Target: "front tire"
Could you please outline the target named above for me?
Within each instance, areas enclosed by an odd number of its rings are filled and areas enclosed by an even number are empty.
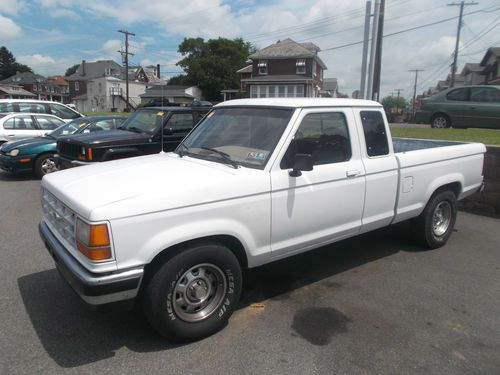
[[[420,244],[430,249],[434,249],[444,246],[450,237],[452,233],[456,220],[457,212],[457,202],[455,194],[447,189],[434,194],[427,204],[423,212],[416,218],[412,221],[412,229],[414,237]]]
[[[432,117],[431,122],[431,127],[434,128],[450,128],[451,126],[451,121],[448,116],[447,116],[443,114],[437,114]]]
[[[37,177],[41,179],[45,175],[59,170],[56,163],[54,158],[54,154],[50,153],[46,154],[43,154],[36,159],[34,165],[34,172]]]
[[[142,297],[143,308],[147,318],[154,328],[171,341],[190,341],[205,337],[216,332],[224,327],[239,301],[242,285],[242,275],[239,263],[235,255],[227,248],[217,243],[206,243],[183,250],[163,264],[152,276],[145,288]]]

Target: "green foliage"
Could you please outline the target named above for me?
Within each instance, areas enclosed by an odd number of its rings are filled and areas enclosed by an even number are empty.
[[[176,85],[185,86],[193,84],[189,81],[187,75],[182,75],[182,74],[170,78],[168,82],[168,85]]]
[[[12,53],[3,45],[0,49],[0,81],[10,77],[14,75],[18,72],[32,72],[32,69],[26,65],[18,63]]]
[[[251,43],[247,42],[240,38],[232,40],[223,38],[205,40],[202,38],[185,38],[178,48],[178,52],[182,54],[183,58],[176,64],[183,68],[187,75],[173,77],[169,84],[197,85],[203,92],[206,99],[212,101],[217,101],[221,100],[220,90],[237,88],[240,86],[239,75],[235,72],[245,66],[245,62],[250,54],[256,50]]]
[[[426,139],[448,140],[455,141],[478,142],[490,145],[500,145],[500,130],[480,129],[460,129],[450,128],[446,129],[422,128],[412,128],[399,126],[397,127],[391,127],[391,136],[396,137]]]
[[[407,100],[403,97],[399,96],[399,101],[398,103],[398,98],[395,96],[387,96],[382,99],[381,105],[382,103],[383,107],[386,112],[396,111],[397,108],[401,111],[406,108],[407,104],[408,104]]]
[[[72,66],[67,69],[65,73],[65,77],[67,77],[73,75],[75,73],[79,66],[79,64],[76,64]]]

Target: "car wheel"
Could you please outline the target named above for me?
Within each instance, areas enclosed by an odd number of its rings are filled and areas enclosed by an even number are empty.
[[[434,128],[447,128],[451,127],[451,122],[447,115],[441,114],[437,114],[436,116],[435,114],[431,120],[431,127]]]
[[[34,165],[34,172],[37,177],[41,178],[45,175],[59,170],[55,161],[54,154],[43,154],[37,158]]]
[[[235,255],[228,248],[216,243],[208,243],[199,245],[183,250],[158,268],[147,284],[142,294],[142,302],[146,317],[149,321],[163,336],[172,341],[189,341],[205,337],[221,329],[227,322],[239,300],[242,283],[242,275],[239,263]]]
[[[443,190],[434,194],[429,201],[424,210],[418,217],[413,220],[412,229],[415,239],[422,245],[430,249],[438,248],[445,245],[452,233],[456,221],[457,211],[457,202],[455,194],[448,190]]]

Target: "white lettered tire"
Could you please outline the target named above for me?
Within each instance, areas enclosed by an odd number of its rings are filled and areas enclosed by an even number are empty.
[[[149,321],[163,336],[172,341],[190,341],[205,337],[214,333],[224,327],[239,301],[242,285],[242,274],[240,265],[234,253],[223,245],[216,243],[203,243],[184,249],[160,266],[148,282],[142,295],[143,308]]]

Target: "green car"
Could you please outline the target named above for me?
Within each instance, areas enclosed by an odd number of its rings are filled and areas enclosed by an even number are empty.
[[[123,123],[128,117],[124,116],[93,116],[79,118],[60,127],[42,137],[39,137],[4,143],[0,146],[0,169],[15,174],[23,172],[34,172],[37,177],[41,178],[44,175],[56,171],[57,169],[54,159],[54,155],[57,151],[57,138],[62,136],[82,134],[115,129]]]
[[[500,129],[500,86],[488,85],[476,86],[465,86],[448,89],[430,97],[422,100],[421,109],[416,112],[416,123],[430,123],[433,128],[447,128],[451,127],[464,128],[487,128]]]

